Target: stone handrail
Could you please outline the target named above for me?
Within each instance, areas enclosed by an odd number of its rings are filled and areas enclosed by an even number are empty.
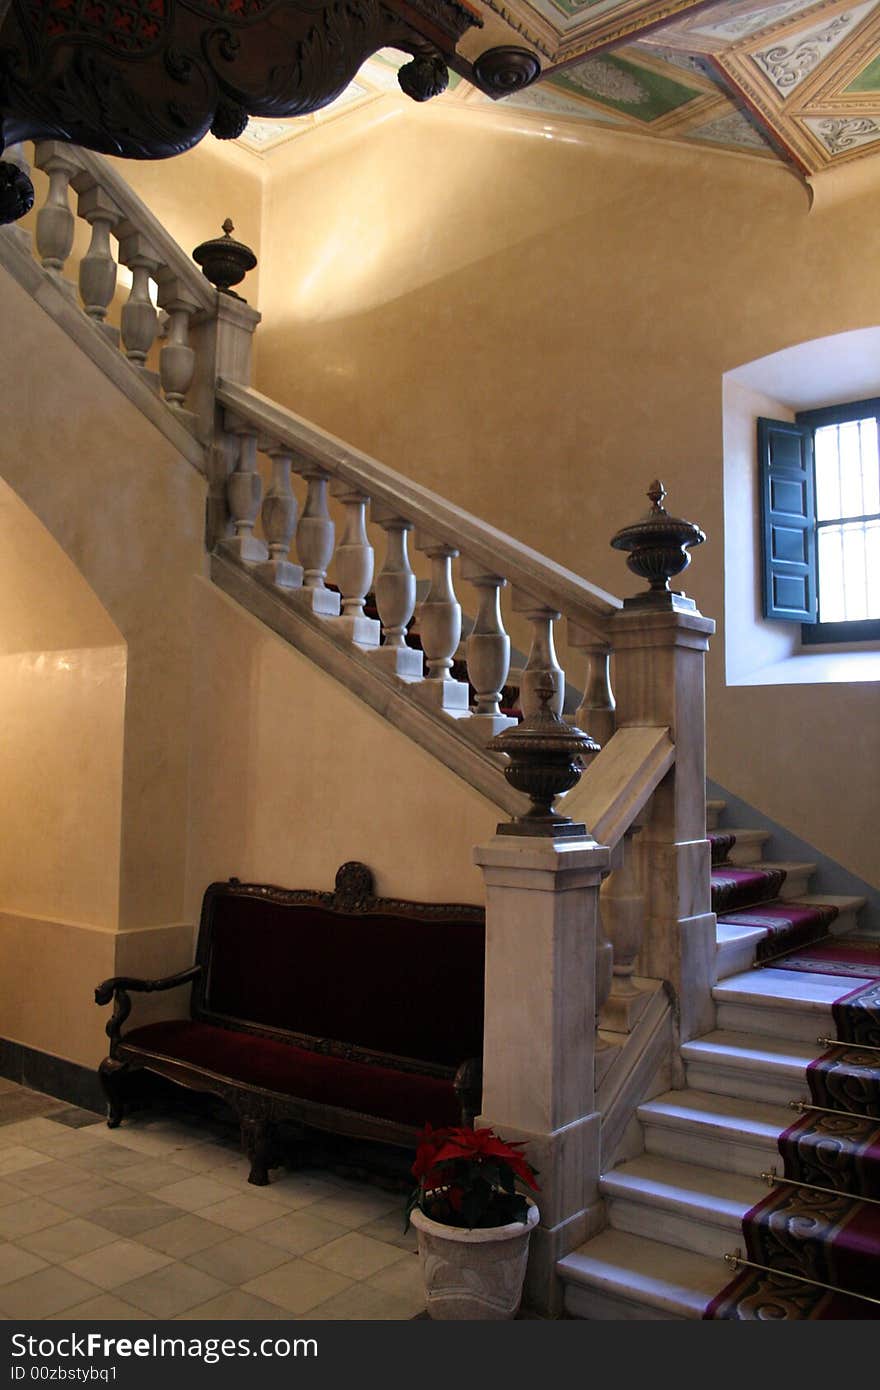
[[[77,267],[78,291],[84,320],[127,361],[134,375],[167,405],[179,424],[206,444],[213,430],[213,385],[218,369],[234,370],[236,354],[225,357],[218,340],[218,320],[236,318],[236,330],[251,333],[260,315],[219,293],[112,165],[98,154],[62,142],[49,140],[34,142],[33,164],[48,176],[48,193],[36,216],[34,254],[43,271],[76,306],[77,287],[64,274],[73,250],[77,216],[90,227],[90,242]],[[108,322],[121,265],[130,272],[131,289],[115,327]],[[26,167],[23,146],[7,152]],[[75,213],[70,201],[70,190],[76,194]],[[155,360],[153,354],[157,341],[162,341]]]

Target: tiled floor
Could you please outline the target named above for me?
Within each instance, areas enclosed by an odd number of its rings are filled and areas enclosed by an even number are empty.
[[[100,1117],[0,1079],[0,1317],[11,1319],[339,1319],[397,1320],[418,1317],[424,1305],[414,1232],[404,1235],[404,1197],[323,1171],[274,1169],[268,1188],[247,1185],[248,1166],[230,1130],[194,1116],[141,1113],[111,1132]]]

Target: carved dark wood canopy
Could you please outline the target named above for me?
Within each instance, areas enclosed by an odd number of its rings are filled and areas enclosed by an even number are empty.
[[[302,115],[325,106],[343,91],[366,58],[387,45],[413,54],[398,79],[405,93],[420,102],[444,90],[448,80],[447,65],[463,32],[483,22],[464,0],[11,0],[0,28],[0,112],[5,145],[27,138],[57,138],[108,154],[139,158],[168,157],[192,147],[210,130],[221,139],[239,136],[249,115],[278,118]]]

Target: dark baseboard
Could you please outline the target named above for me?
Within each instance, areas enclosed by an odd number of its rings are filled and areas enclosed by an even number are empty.
[[[103,1114],[106,1108],[106,1101],[95,1070],[24,1045],[0,1037],[0,1076],[27,1087],[47,1094],[81,1108]]]

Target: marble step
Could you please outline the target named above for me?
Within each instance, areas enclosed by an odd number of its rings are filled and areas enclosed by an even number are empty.
[[[717,1007],[716,1022],[719,1029],[761,1034],[813,1043],[819,1034],[833,1034],[832,1003],[860,983],[859,979],[781,970],[772,966],[750,970],[720,980],[712,990]]]
[[[719,829],[719,820],[722,815],[725,808],[726,804],[723,800],[715,800],[709,799],[706,803],[706,815],[707,829],[712,830]]]
[[[717,949],[716,962],[716,981],[747,970],[754,962],[756,949],[767,933],[761,928],[738,926],[728,922],[718,922],[716,932]],[[835,935],[852,935],[858,931],[858,914],[865,902],[865,898],[851,895],[807,894],[796,899],[799,904],[816,907],[832,905],[838,908],[838,916],[830,926],[829,933]]]
[[[777,1145],[778,1135],[795,1120],[796,1114],[786,1105],[772,1105],[753,1100],[687,1089],[669,1092],[639,1106],[637,1114],[644,1131],[645,1151],[650,1154],[753,1177],[780,1160]]]
[[[647,1154],[619,1166],[600,1180],[600,1190],[605,1198],[607,1214],[611,1228],[647,1239],[657,1239],[681,1249],[720,1259],[742,1242],[742,1217],[769,1191],[758,1175],[746,1176]]]
[[[564,1307],[571,1317],[594,1320],[699,1320],[711,1300],[730,1279],[730,1270],[721,1260],[700,1255],[656,1241],[608,1229],[560,1260],[556,1268],[564,1283]]]
[[[688,1086],[700,1092],[757,1101],[774,1106],[786,1107],[792,1102],[809,1096],[804,1073],[808,1064],[824,1050],[813,1038],[812,1042],[764,1035],[718,1030],[682,1045],[681,1054],[685,1064]],[[796,1112],[791,1111],[789,1123],[796,1119]]]
[[[786,876],[776,896],[778,900],[787,901],[801,898],[810,891],[810,883],[818,865],[814,863],[791,861],[773,861],[761,860],[740,866],[758,869],[781,869],[785,871]]]
[[[729,827],[724,826],[723,833],[736,835],[736,841],[727,856],[730,863],[739,866],[761,864],[764,846],[771,836],[771,832],[758,829]]]

